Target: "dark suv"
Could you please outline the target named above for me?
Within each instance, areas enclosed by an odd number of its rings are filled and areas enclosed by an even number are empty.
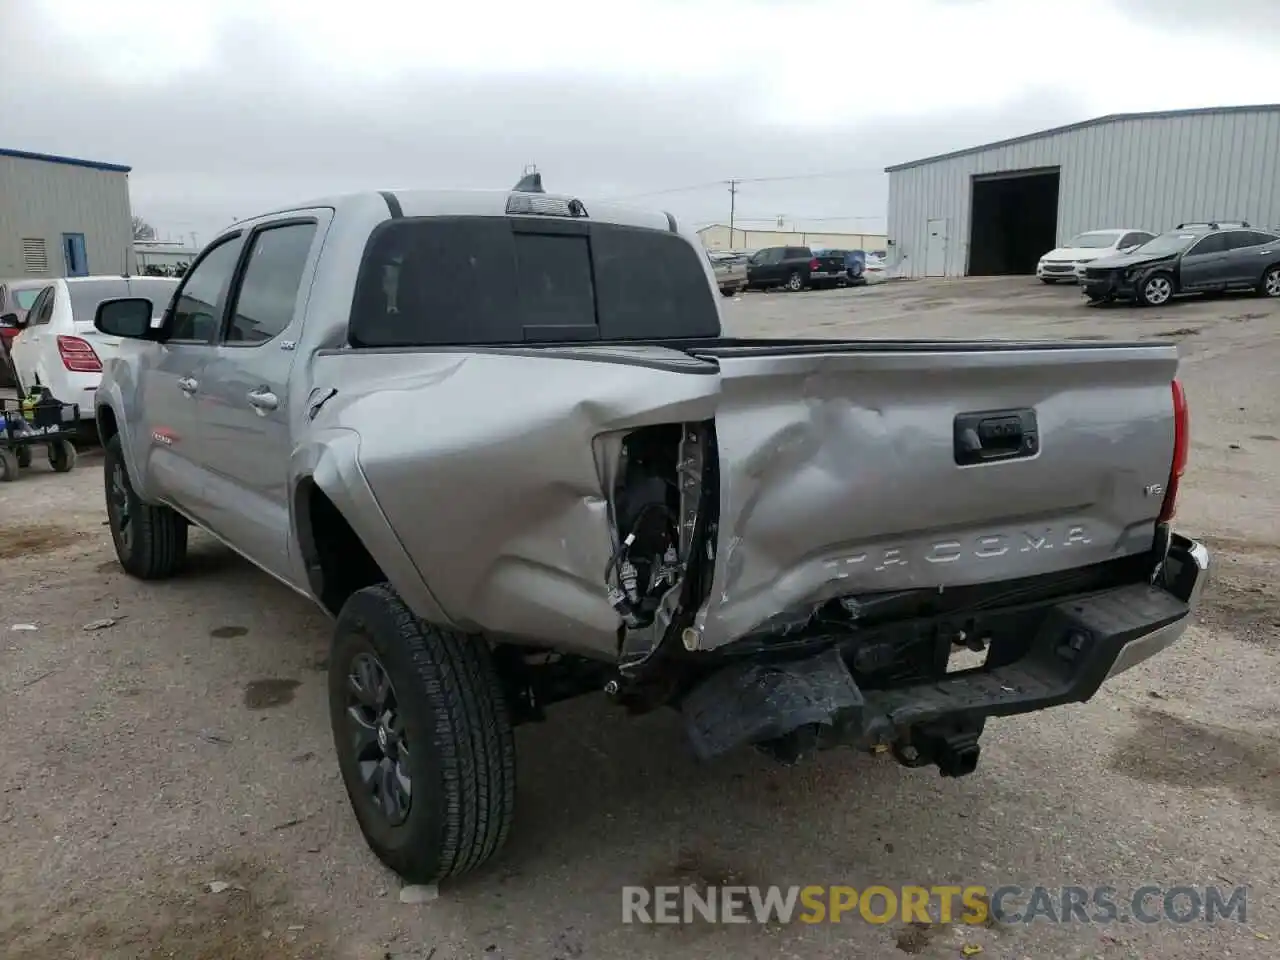
[[[1175,295],[1252,289],[1265,296],[1280,297],[1280,231],[1254,228],[1246,221],[1181,223],[1175,229],[1161,234],[1130,253],[1097,259],[1087,266],[1083,279],[1084,293],[1092,304],[1121,299],[1151,306],[1162,305]]]
[[[763,248],[754,253],[748,261],[748,288],[760,289],[781,286],[792,292],[823,286],[837,286],[846,279],[845,256],[839,252],[826,252],[817,255],[807,246]]]

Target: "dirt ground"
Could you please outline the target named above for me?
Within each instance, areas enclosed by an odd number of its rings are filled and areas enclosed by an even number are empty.
[[[1004,280],[890,283],[856,291],[747,295],[724,304],[735,333],[882,337],[1173,338],[1180,342],[1195,438],[1179,521],[1214,549],[1216,568],[1200,618],[1179,646],[1112,682],[1091,702],[990,724],[978,773],[956,781],[879,758],[834,751],[800,768],[780,768],[749,750],[703,767],[691,760],[674,714],[628,720],[594,696],[557,708],[548,723],[518,730],[520,810],[510,844],[491,866],[420,905],[399,902],[399,883],[367,852],[349,812],[333,757],[324,696],[329,623],[321,613],[205,536],[194,538],[190,573],[163,585],[141,585],[120,573],[105,526],[99,457],[89,451],[69,476],[39,467],[0,489],[0,950],[7,960],[118,958],[482,958],[546,960],[653,957],[825,958],[982,955],[1002,958],[1275,957],[1280,936],[1280,606],[1274,585],[1280,562],[1280,304],[1245,297],[1178,303],[1159,310],[1086,309],[1075,289]],[[731,876],[753,884],[908,884],[1249,885],[1248,923],[957,927],[888,925],[624,927],[619,887],[666,878],[710,884]]]

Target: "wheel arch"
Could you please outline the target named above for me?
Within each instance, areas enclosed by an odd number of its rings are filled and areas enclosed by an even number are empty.
[[[382,511],[357,462],[358,441],[353,433],[345,431],[331,441],[305,448],[294,456],[306,463],[305,469],[295,470],[290,507],[295,544],[312,596],[334,616],[352,592],[379,582],[388,581],[419,618],[443,626],[454,626],[435,598]]]

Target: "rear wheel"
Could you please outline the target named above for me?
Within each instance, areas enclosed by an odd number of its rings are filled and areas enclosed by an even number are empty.
[[[1160,306],[1168,302],[1173,294],[1173,283],[1172,278],[1167,272],[1158,272],[1144,279],[1138,289],[1138,300],[1142,305],[1151,306]]]
[[[1258,291],[1264,296],[1275,298],[1280,298],[1280,265],[1276,265],[1269,268],[1264,274]]]
[[[0,482],[12,482],[18,480],[19,468],[18,458],[12,450],[8,449],[0,449]]]
[[[30,446],[25,445],[16,448],[14,452],[19,467],[24,468],[30,467],[32,462],[32,455]]]
[[[336,624],[329,664],[329,701],[332,730],[341,774],[359,826],[370,848],[382,862],[411,883],[431,883],[472,870],[491,858],[505,842],[514,813],[515,745],[503,691],[485,639],[421,622],[387,583],[358,590],[345,602]]]
[[[799,272],[792,272],[789,276],[785,284],[785,289],[791,292],[798,292],[802,290],[804,285],[803,278]]]
[[[141,579],[150,580],[169,578],[180,569],[186,557],[188,537],[188,525],[186,519],[166,506],[145,504],[132,488],[125,464],[120,436],[116,434],[108,441],[104,450],[104,479],[108,523],[119,562],[126,572]]]

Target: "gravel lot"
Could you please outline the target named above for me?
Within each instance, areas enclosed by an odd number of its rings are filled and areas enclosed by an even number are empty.
[[[170,584],[142,586],[119,572],[105,527],[99,458],[90,450],[69,476],[38,468],[0,490],[0,853],[0,954],[11,960],[70,958],[552,958],[956,956],[976,944],[990,957],[1265,957],[1280,945],[1280,603],[1273,588],[1280,563],[1280,304],[1247,297],[1176,303],[1160,310],[1086,309],[1075,289],[1003,279],[883,284],[855,291],[747,295],[724,304],[733,331],[750,335],[1172,338],[1180,341],[1193,421],[1192,461],[1180,511],[1182,529],[1209,540],[1217,565],[1201,618],[1178,647],[1122,677],[1089,703],[990,724],[978,773],[953,782],[882,759],[835,751],[791,770],[746,751],[701,768],[688,755],[674,714],[629,720],[593,696],[558,708],[548,723],[519,730],[521,807],[510,844],[492,866],[418,906],[398,902],[399,883],[369,855],[350,814],[332,755],[323,681],[330,625],[324,615],[205,536],[193,539],[191,572]],[[1248,924],[904,928],[852,920],[839,926],[627,927],[620,924],[620,886],[669,879],[716,883],[730,877],[757,884],[911,884],[1250,885]],[[104,617],[119,621],[101,630],[83,629]]]

